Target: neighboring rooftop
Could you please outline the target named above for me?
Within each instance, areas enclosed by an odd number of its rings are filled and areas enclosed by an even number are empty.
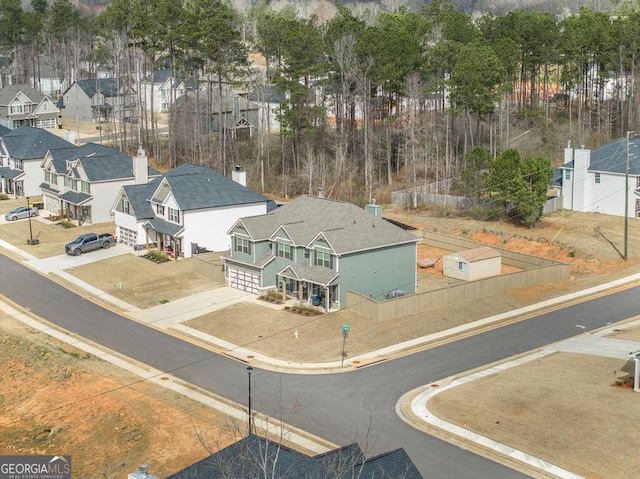
[[[64,149],[69,148],[71,144],[67,141],[55,135],[44,129],[27,126],[23,126],[1,136],[1,140],[4,144],[10,156],[16,159],[28,160],[29,159],[42,159],[48,151],[56,149]]]
[[[297,198],[281,206],[268,214],[240,219],[253,241],[269,239],[281,226],[295,245],[307,246],[319,233],[326,239],[336,253],[341,254],[403,243],[418,242],[417,237],[353,204],[319,197],[305,195]]]
[[[168,477],[167,479],[188,479],[195,478],[210,479],[226,477],[256,478],[263,476],[265,464],[270,472],[269,477],[276,477],[280,479],[317,479],[351,477],[362,479],[376,479],[382,477],[410,479],[422,479],[423,477],[403,449],[399,449],[370,458],[366,458],[363,452],[356,443],[311,457],[259,436],[251,434],[237,442]]]

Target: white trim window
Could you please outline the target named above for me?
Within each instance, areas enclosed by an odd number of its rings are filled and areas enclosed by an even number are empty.
[[[175,208],[168,207],[168,220],[172,222],[179,223],[180,221],[180,211],[177,209],[173,209]]]

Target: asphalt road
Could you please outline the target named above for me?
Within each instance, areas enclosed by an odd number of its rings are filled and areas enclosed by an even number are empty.
[[[445,345],[348,373],[319,375],[287,374],[255,369],[253,373],[253,408],[338,444],[347,444],[357,440],[369,453],[379,453],[403,446],[426,478],[514,478],[527,477],[506,467],[415,430],[397,417],[394,407],[399,397],[407,391],[452,375],[637,315],[638,286]],[[0,293],[45,319],[92,341],[241,404],[247,404],[247,376],[245,364],[223,357],[115,314],[69,291],[12,260],[0,255]]]

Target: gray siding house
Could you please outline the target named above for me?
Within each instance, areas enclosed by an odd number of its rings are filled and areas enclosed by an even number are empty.
[[[232,241],[230,251],[224,255],[226,283],[232,287],[256,293],[273,288],[285,289],[288,295],[311,302],[318,297],[326,309],[345,305],[347,289],[380,300],[385,299],[385,295],[396,290],[414,293],[416,289],[417,238],[387,221],[352,204],[314,196],[301,196],[265,215],[242,218],[229,231]]]
[[[55,103],[47,96],[28,85],[11,85],[0,89],[0,124],[10,129],[15,129],[21,126],[30,126],[38,128],[57,128],[58,109]]]
[[[126,86],[123,80],[116,78],[96,78],[75,81],[62,95],[61,118],[69,120],[90,121],[97,122],[101,121],[120,120],[128,113],[124,110],[126,103]]]

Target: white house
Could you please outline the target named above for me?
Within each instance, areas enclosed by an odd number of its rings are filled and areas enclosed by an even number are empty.
[[[485,246],[464,251],[448,254],[443,257],[443,275],[449,277],[455,278],[467,281],[471,281],[499,275],[501,272],[501,254],[496,250]]]
[[[149,178],[158,177],[160,173],[148,167],[147,160],[143,150],[139,150],[137,155],[132,158],[113,148],[93,143],[89,143],[79,147],[51,150],[46,154],[41,166],[44,172],[44,181],[40,186],[45,208],[53,213],[65,215],[80,222],[102,223],[112,221],[112,207],[114,200],[123,186],[137,184],[148,184]]]
[[[563,199],[563,208],[574,211],[599,213],[620,216],[624,216],[626,207],[629,217],[640,217],[640,138],[629,139],[619,138],[592,151],[584,148],[572,148],[570,144],[565,150],[564,163],[561,168],[560,193]]]
[[[163,249],[177,256],[189,257],[198,250],[223,251],[232,247],[228,230],[241,217],[259,215],[267,212],[269,200],[246,187],[246,173],[238,167],[233,171],[233,180],[221,175],[208,168],[192,164],[184,164],[148,183],[126,186],[121,189],[112,208],[115,214],[116,234],[119,242],[140,249],[155,247]]]
[[[70,143],[46,130],[29,126],[24,126],[15,130],[9,131],[0,127],[0,193],[9,194],[16,196],[35,196],[41,194],[40,185],[44,178],[41,163],[49,150],[72,148]]]

